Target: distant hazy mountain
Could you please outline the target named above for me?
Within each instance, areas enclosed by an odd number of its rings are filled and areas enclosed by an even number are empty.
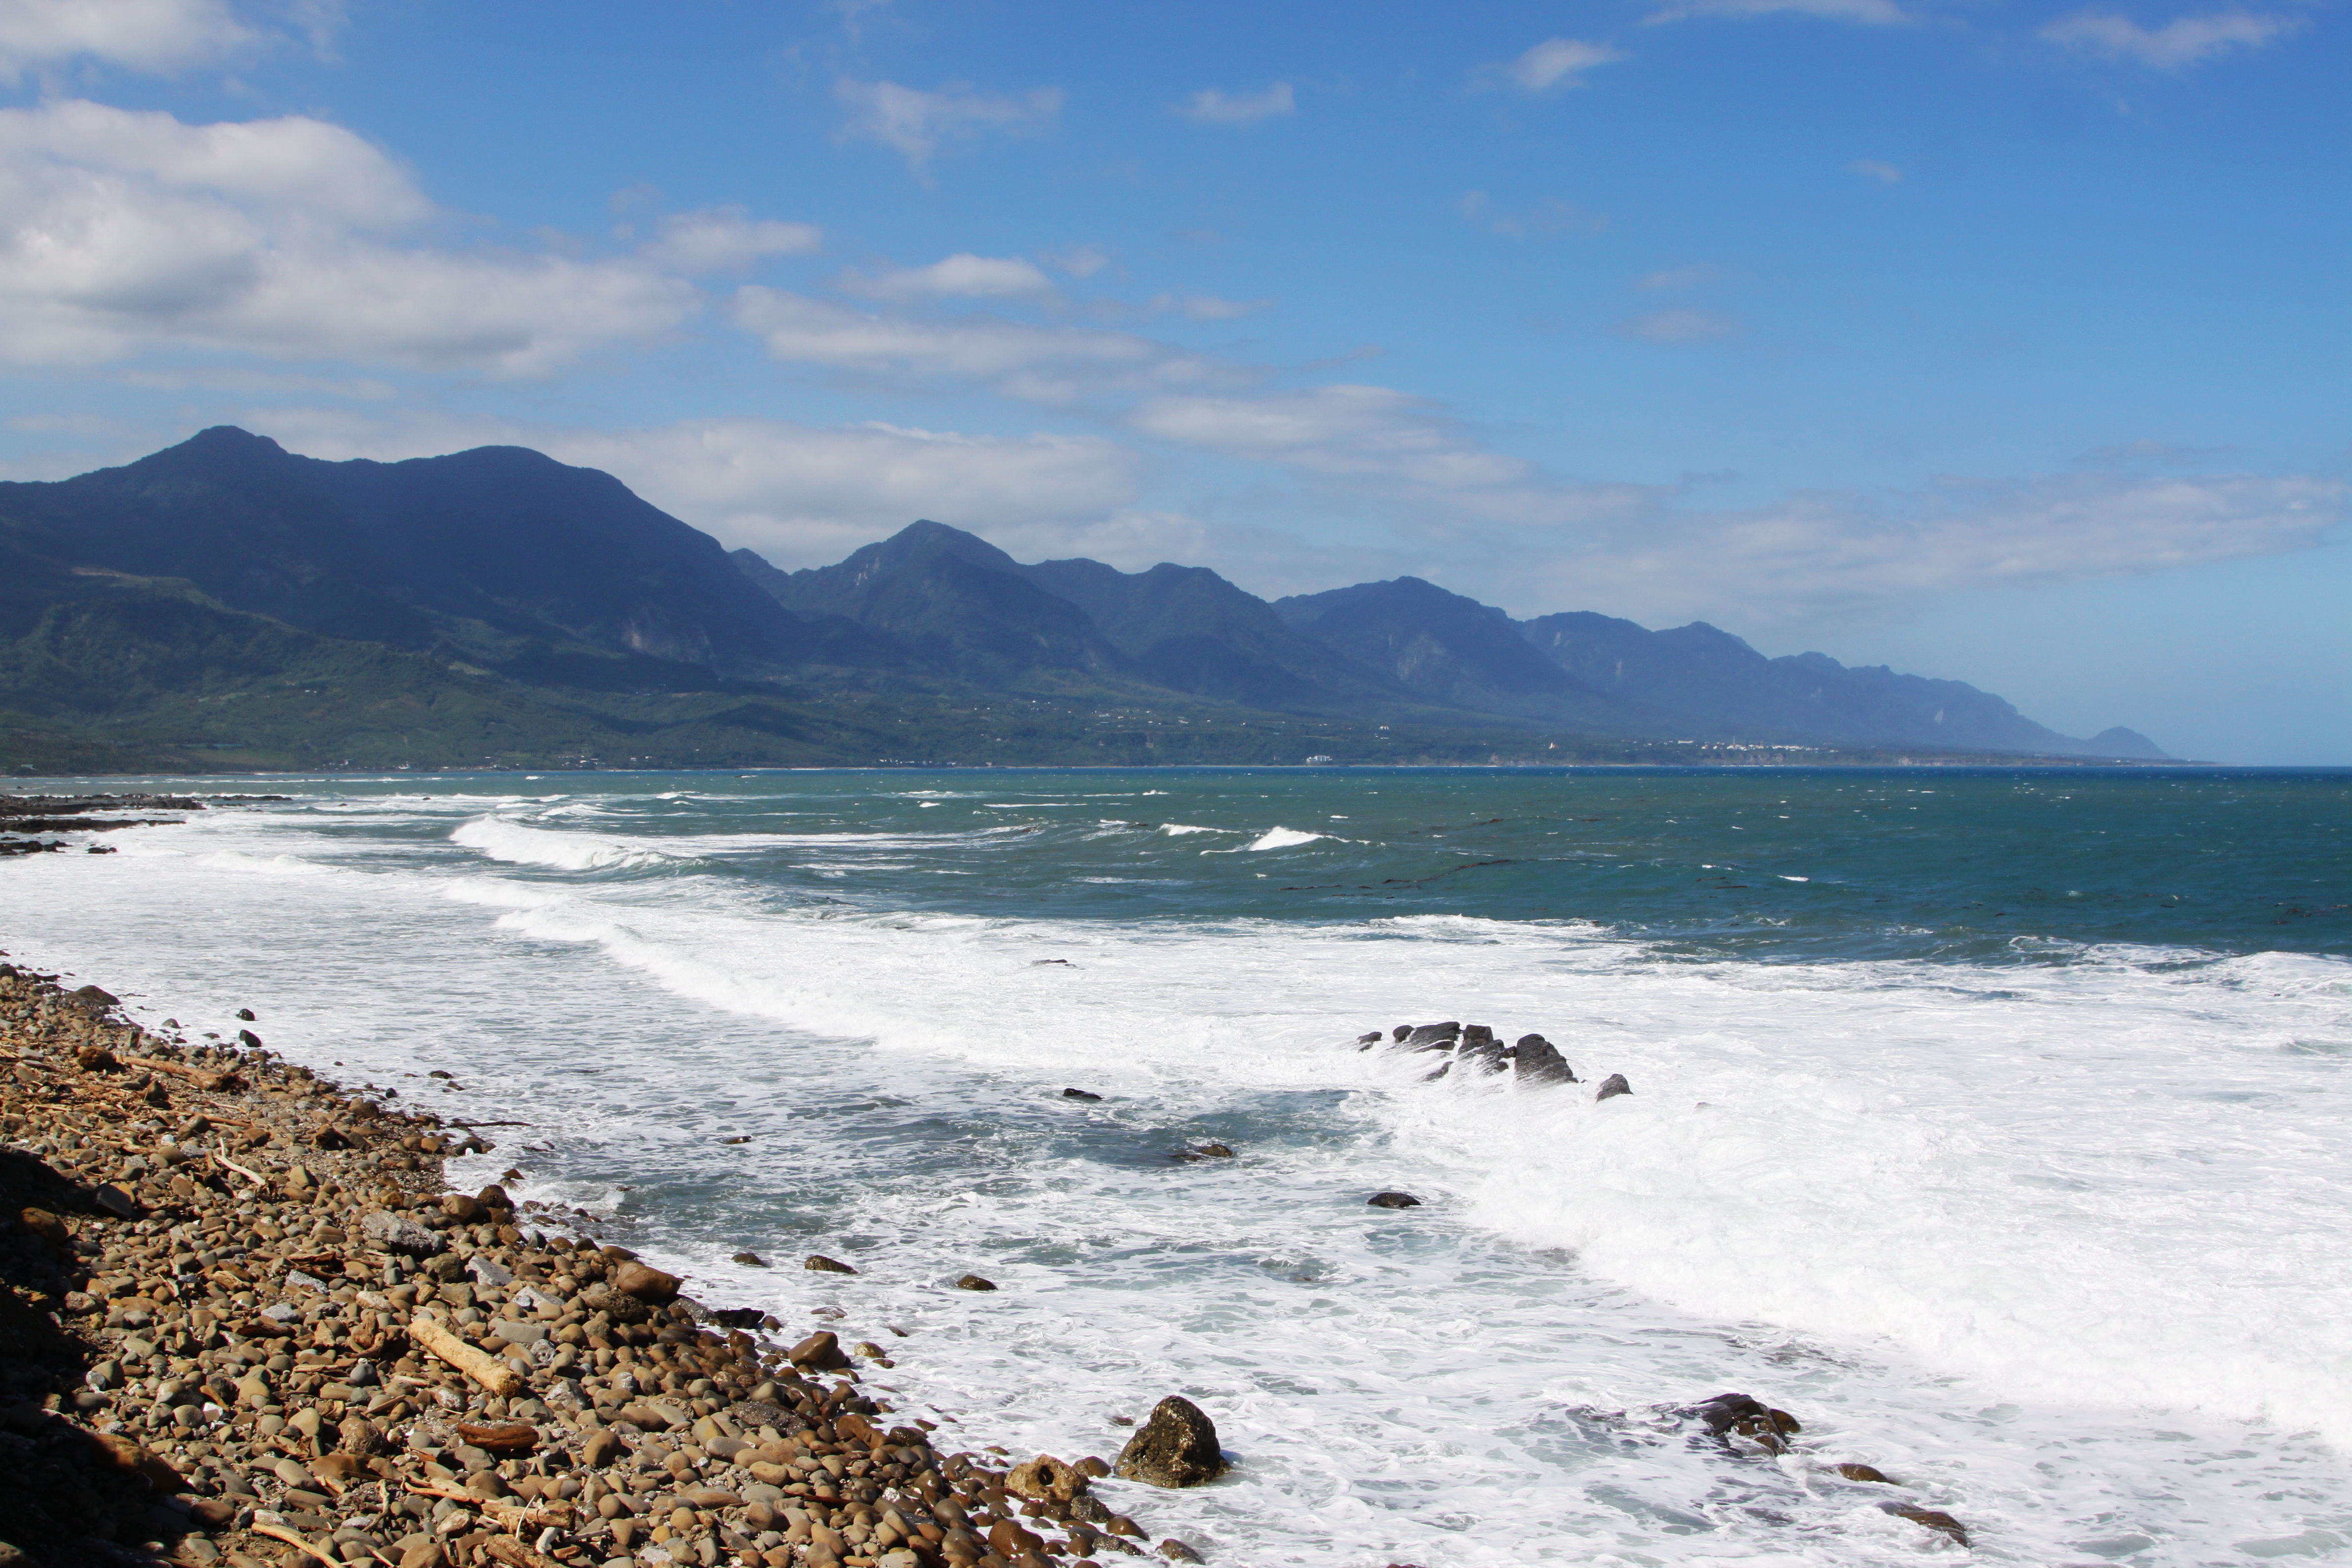
[[[188,758],[207,750],[276,764],[338,754],[455,760],[583,755],[654,760],[1297,760],[1306,752],[1462,760],[1509,753],[1671,761],[1689,741],[2158,759],[2153,744],[2119,728],[2084,742],[2056,734],[1967,684],[1847,667],[1817,653],[1771,659],[1704,623],[1661,632],[1582,611],[1516,623],[1502,611],[1411,577],[1265,603],[1207,569],[1167,563],[1132,574],[1086,559],[1024,564],[974,534],[922,521],[830,566],[784,573],[660,512],[609,476],[507,447],[392,464],[307,458],[224,426],[133,463],[55,483],[0,484],[0,752],[43,725],[45,756]]]
[[[1756,738],[1806,737],[1836,743],[1893,743],[2146,759],[2164,757],[2152,742],[2129,730],[2115,727],[2086,742],[2063,736],[2022,716],[2004,700],[1960,682],[1897,674],[1884,667],[1849,668],[1818,652],[1768,659],[1738,637],[1702,622],[1654,633],[1629,621],[1587,612],[1544,616],[1518,626],[1528,643],[1588,688],[1658,712],[1673,715],[1710,733]]]

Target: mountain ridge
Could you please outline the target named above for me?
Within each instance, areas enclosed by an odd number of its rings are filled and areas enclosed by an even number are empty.
[[[1410,576],[1266,602],[1207,568],[1165,562],[1134,574],[1081,557],[1024,564],[978,535],[923,519],[827,566],[784,572],[658,510],[611,476],[506,446],[389,463],[310,459],[235,426],[217,426],[135,461],[57,481],[0,485],[0,714],[209,748],[225,713],[268,711],[272,752],[390,748],[384,734],[520,757],[532,748],[819,760],[961,746],[979,755],[1280,757],[1293,742],[1356,757],[1588,756],[1664,761],[1687,746],[2162,760],[2151,742],[2118,726],[2085,741],[2056,734],[1975,687],[1804,654],[1772,659],[1705,622],[1660,631],[1589,611],[1515,620],[1501,610]],[[349,701],[303,708],[325,679]]]

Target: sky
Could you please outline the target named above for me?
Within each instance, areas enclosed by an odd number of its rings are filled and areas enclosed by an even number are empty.
[[[1523,616],[1594,609],[1661,627],[1705,618],[1775,656],[1805,651],[1977,683],[2069,734],[2129,724],[2176,754],[2229,762],[2352,763],[2352,16],[2306,0],[1606,0],[1574,5],[874,0],[456,5],[436,0],[0,0],[0,477],[47,479],[122,461],[226,422],[320,458],[404,458],[509,442],[610,471],[666,510],[788,568],[828,563],[922,516],[974,531],[1022,557],[1207,564],[1267,597],[1411,573]]]

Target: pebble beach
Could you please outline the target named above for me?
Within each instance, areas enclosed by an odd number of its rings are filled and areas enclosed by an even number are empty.
[[[940,1450],[928,1420],[903,1422],[859,1384],[863,1366],[893,1364],[883,1346],[820,1331],[787,1344],[773,1316],[698,1301],[626,1250],[564,1235],[494,1185],[473,1194],[445,1190],[443,1154],[488,1147],[482,1133],[358,1097],[272,1054],[250,1028],[231,1041],[129,1023],[105,991],[0,963],[0,1131],[4,1131],[6,1384],[0,1477],[5,1563],[383,1563],[386,1568],[741,1565],[871,1568],[1097,1562],[1149,1546],[1140,1526],[1092,1494],[1108,1461]],[[1172,1399],[1139,1433],[1127,1468],[1181,1465],[1205,1443],[1205,1476],[1221,1468],[1206,1417]],[[1157,1552],[1181,1561],[1194,1553],[1171,1538]]]

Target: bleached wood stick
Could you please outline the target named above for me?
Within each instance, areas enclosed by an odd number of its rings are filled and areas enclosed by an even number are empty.
[[[521,1390],[522,1379],[505,1363],[472,1346],[432,1317],[420,1313],[408,1325],[409,1337],[418,1345],[457,1368],[495,1395],[509,1396]]]

